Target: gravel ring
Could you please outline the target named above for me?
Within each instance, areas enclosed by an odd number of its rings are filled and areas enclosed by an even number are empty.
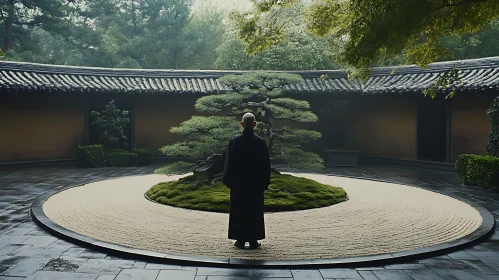
[[[287,173],[297,176],[309,178],[322,183],[344,188],[350,197],[348,201],[328,207],[300,211],[271,213],[265,214],[265,220],[267,237],[259,250],[239,250],[232,245],[232,241],[227,239],[228,214],[182,209],[150,202],[143,195],[150,187],[160,182],[179,179],[184,176],[145,175],[127,177],[93,183],[69,189],[50,197],[43,205],[43,210],[47,217],[59,225],[77,233],[107,242],[134,248],[173,254],[229,258],[269,260],[288,260],[356,257],[397,252],[432,246],[456,240],[472,233],[482,225],[482,218],[478,211],[469,205],[456,199],[437,193],[405,185],[315,174]]]

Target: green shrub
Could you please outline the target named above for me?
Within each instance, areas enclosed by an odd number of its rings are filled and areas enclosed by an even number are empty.
[[[153,163],[156,159],[157,158],[155,153],[153,151],[146,149],[133,149],[131,152],[137,155],[136,159],[135,160],[134,165],[149,165]]]
[[[105,156],[104,152],[103,145],[88,145],[84,146],[79,146],[78,152],[78,156],[77,160],[80,165],[86,167],[101,167],[105,166]]]
[[[480,156],[476,155],[469,159],[468,164],[466,175],[466,183],[470,185],[474,185],[483,188],[494,190],[499,190],[499,158],[491,156]]]
[[[136,160],[138,156],[135,154],[124,150],[114,149],[113,150],[107,151],[106,150],[105,156],[106,162],[106,166],[120,166],[118,167],[132,166]]]
[[[461,154],[463,155],[459,155],[457,159],[455,164],[455,168],[458,174],[459,178],[461,178],[463,181],[465,178],[466,172],[469,160],[476,155],[466,154]]]
[[[491,156],[469,155],[461,155],[456,162],[456,169],[459,173],[463,174],[462,179],[463,184],[472,185],[487,189],[495,190],[499,190],[499,158]]]
[[[296,177],[289,175],[272,173],[269,190],[265,191],[264,211],[271,212],[302,210],[330,206],[347,200],[347,194],[343,188],[323,184],[307,178]],[[199,182],[197,175],[192,175],[181,178],[177,181],[166,182],[157,184],[147,191],[147,196],[151,199],[159,203],[182,208],[225,213],[229,212],[230,202],[230,189],[225,186],[222,182],[216,182],[214,185],[206,182]]]
[[[491,131],[489,135],[488,142],[486,149],[488,155],[499,157],[499,97],[496,97],[487,112],[491,125]]]

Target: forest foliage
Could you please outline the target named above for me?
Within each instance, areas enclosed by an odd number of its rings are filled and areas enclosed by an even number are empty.
[[[260,1],[257,12],[253,12],[261,22],[250,22],[243,33],[247,15],[241,14],[239,18],[235,14],[204,1],[201,7],[193,10],[193,0],[47,0],[39,1],[17,0],[0,0],[1,49],[3,53],[3,59],[9,60],[68,65],[120,68],[198,69],[255,70],[307,70],[336,69],[354,66],[361,70],[371,66],[394,65],[415,62],[423,65],[435,61],[484,57],[499,55],[499,22],[497,18],[497,1],[391,0],[355,0],[349,1],[327,0],[301,1],[297,0],[277,1],[270,0]],[[274,28],[267,29],[264,38],[250,31],[263,26],[265,22],[275,23]],[[289,3],[294,4],[276,7],[276,3]],[[362,24],[352,25],[347,23],[361,20]],[[374,9],[363,9],[368,5]]]

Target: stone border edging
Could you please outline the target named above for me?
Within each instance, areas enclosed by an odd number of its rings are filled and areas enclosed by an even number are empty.
[[[205,266],[239,268],[309,268],[332,267],[365,267],[398,263],[442,254],[458,250],[475,244],[489,236],[495,228],[495,220],[493,216],[488,210],[474,202],[453,195],[449,195],[425,188],[392,182],[373,178],[350,176],[344,176],[333,174],[321,174],[324,175],[382,182],[415,187],[448,196],[466,203],[476,209],[480,214],[483,221],[481,226],[473,233],[454,241],[412,250],[386,254],[334,259],[283,260],[253,260],[233,258],[217,258],[201,256],[192,256],[163,253],[132,248],[101,241],[76,233],[58,225],[47,217],[43,211],[43,204],[52,196],[65,190],[84,185],[80,184],[47,192],[37,197],[33,202],[30,210],[30,214],[35,223],[53,235],[57,237],[87,248],[124,258],[135,259],[149,262],[196,266]]]

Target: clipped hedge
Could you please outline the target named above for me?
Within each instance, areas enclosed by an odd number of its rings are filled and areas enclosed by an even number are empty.
[[[116,149],[104,150],[103,145],[89,145],[85,146],[79,146],[78,161],[81,167],[92,167],[117,166],[122,167],[140,165],[148,165],[152,163],[156,160],[156,156],[153,151],[145,149],[135,149],[130,152],[120,149]]]
[[[460,155],[456,161],[456,165],[455,167],[458,174],[462,180],[463,184],[472,185],[491,190],[499,190],[499,157],[464,154],[465,155]]]
[[[108,151],[105,153],[106,157],[106,166],[115,166],[122,167],[133,166],[137,158],[137,154],[132,153],[124,150],[111,150],[113,151]]]
[[[105,155],[103,145],[89,145],[85,146],[79,146],[78,152],[78,156],[77,160],[79,164],[80,165],[84,167],[101,167],[105,166]]]
[[[153,151],[146,149],[133,149],[131,152],[137,155],[137,157],[135,159],[134,165],[138,165],[140,166],[145,165],[149,165],[153,163],[156,159],[157,158],[155,153]]]

